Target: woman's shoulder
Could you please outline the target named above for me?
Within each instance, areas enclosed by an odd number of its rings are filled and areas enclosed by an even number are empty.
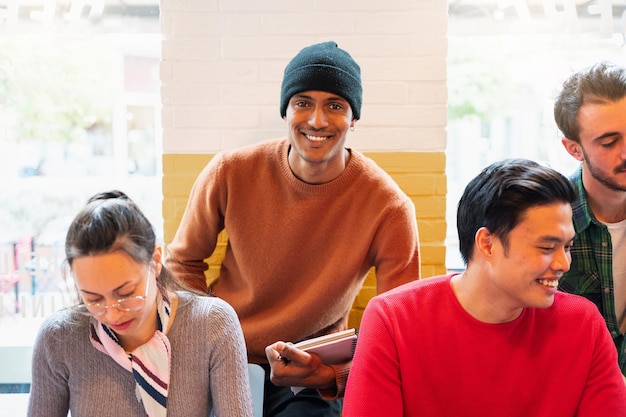
[[[187,315],[189,319],[199,316],[205,317],[208,316],[218,316],[236,317],[236,314],[232,306],[222,299],[214,296],[193,294],[192,293],[184,291],[177,292],[179,300],[179,311],[178,313]]]
[[[80,314],[75,312],[69,308],[63,308],[49,315],[42,321],[41,328],[42,331],[67,331],[82,327],[88,326],[89,322],[89,317]]]
[[[37,344],[43,344],[48,346],[51,344],[62,346],[76,347],[76,343],[80,343],[80,340],[85,338],[86,333],[89,326],[89,318],[79,314],[67,308],[64,308],[55,312],[48,316],[42,321],[37,334]]]
[[[186,292],[179,292],[179,301],[176,313],[170,333],[174,336],[176,340],[182,341],[190,346],[195,346],[199,343],[206,348],[207,345],[224,337],[228,338],[233,337],[233,329],[240,328],[238,318],[233,308],[222,299],[212,296],[206,296],[198,295]]]

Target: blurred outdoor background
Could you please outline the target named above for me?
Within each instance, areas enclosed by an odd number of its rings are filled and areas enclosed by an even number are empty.
[[[0,392],[27,392],[28,386],[19,383],[30,379],[30,353],[35,334],[43,317],[75,300],[74,284],[65,281],[62,267],[65,233],[72,218],[93,193],[117,188],[124,191],[140,205],[156,228],[157,235],[162,240],[161,191],[161,156],[159,78],[160,45],[159,0],[0,0],[0,347],[4,359],[0,368]]]
[[[447,176],[448,180],[446,262],[447,269],[462,269],[464,266],[458,252],[456,224],[456,207],[465,185],[487,165],[502,158],[517,157],[533,159],[550,165],[569,177],[578,165],[562,146],[560,136],[553,119],[553,101],[565,78],[574,72],[599,60],[610,60],[626,66],[626,0],[448,0],[448,71]]]

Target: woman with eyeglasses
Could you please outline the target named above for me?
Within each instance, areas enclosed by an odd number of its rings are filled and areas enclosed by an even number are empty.
[[[162,263],[162,248],[156,245],[155,233],[150,223],[133,201],[119,190],[94,195],[72,222],[67,233],[65,248],[67,265],[78,291],[80,302],[71,308],[58,311],[44,321],[35,343],[32,366],[33,375],[27,416],[66,417],[70,411],[72,417],[194,416],[239,417],[253,415],[243,334],[234,310],[223,300],[197,293],[178,282]]]

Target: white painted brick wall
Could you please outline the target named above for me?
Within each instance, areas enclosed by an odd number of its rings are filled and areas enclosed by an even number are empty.
[[[440,0],[160,0],[162,39],[161,82],[164,153],[212,153],[284,135],[287,128],[279,113],[279,94],[283,71],[289,60],[303,47],[320,41],[334,40],[354,57],[361,67],[364,92],[362,115],[355,132],[350,134],[347,145],[363,151],[444,151],[446,144],[446,105],[447,1]]]

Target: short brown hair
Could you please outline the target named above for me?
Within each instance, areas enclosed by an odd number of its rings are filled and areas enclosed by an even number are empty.
[[[591,102],[604,103],[618,101],[626,96],[626,68],[607,61],[602,61],[583,69],[570,76],[563,84],[563,86],[554,103],[554,116],[556,124],[565,137],[576,142],[580,142],[580,127],[578,123],[578,113],[584,102]]]

